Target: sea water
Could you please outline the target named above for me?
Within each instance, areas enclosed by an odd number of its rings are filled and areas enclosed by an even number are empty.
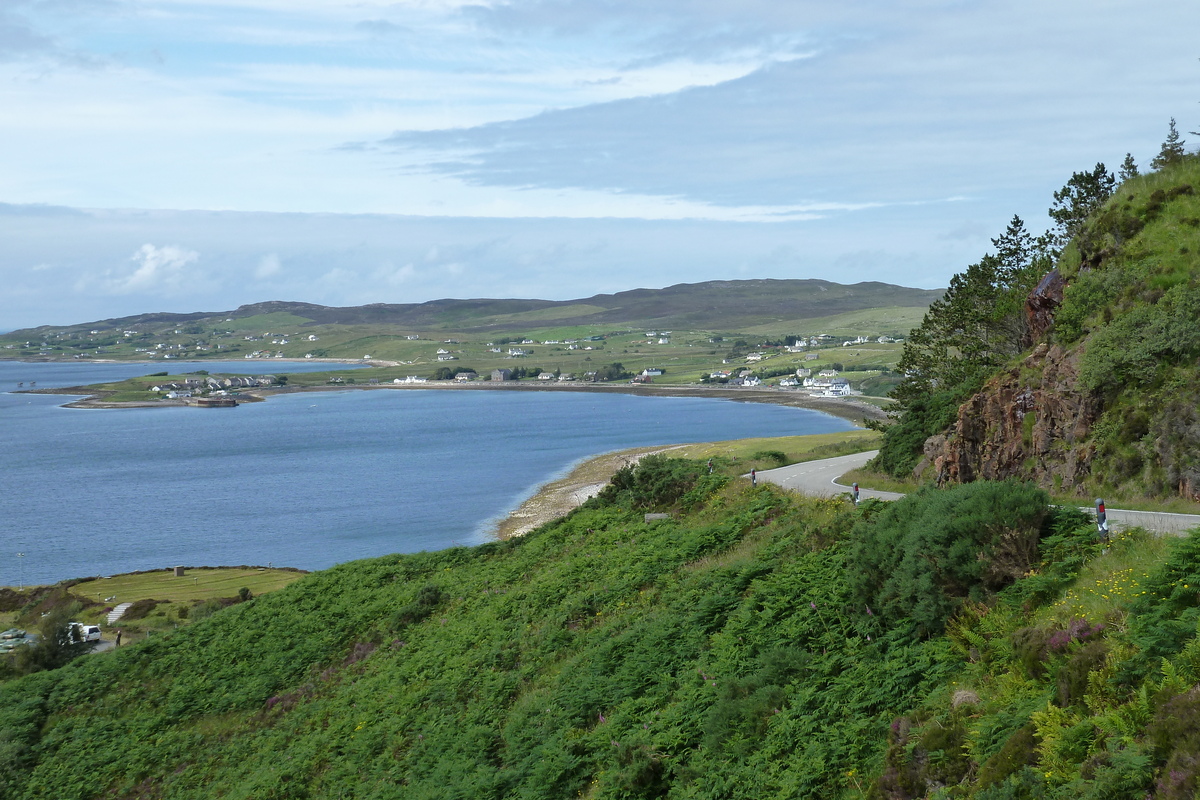
[[[495,524],[539,487],[590,455],[636,446],[851,430],[852,423],[812,410],[723,400],[574,392],[514,392],[387,389],[288,394],[230,409],[172,407],[105,410],[65,409],[63,396],[0,393],[0,585],[15,585],[183,565],[275,565],[314,570],[357,558],[481,543],[490,537]],[[145,374],[159,365],[0,363],[0,391],[12,392],[17,380],[67,386]],[[220,371],[254,372],[248,365],[207,364],[191,367]],[[291,364],[289,370],[328,369],[331,365]]]

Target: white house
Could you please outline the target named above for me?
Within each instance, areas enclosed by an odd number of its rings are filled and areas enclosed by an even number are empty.
[[[845,378],[838,378],[833,380],[828,388],[823,394],[823,396],[830,397],[843,397],[851,395],[852,393],[849,383]]]

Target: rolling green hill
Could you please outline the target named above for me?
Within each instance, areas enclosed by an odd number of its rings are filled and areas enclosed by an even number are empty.
[[[63,327],[42,327],[7,333],[5,341],[37,337],[64,330],[91,329],[116,330],[189,326],[246,331],[320,325],[381,325],[416,331],[481,332],[588,325],[648,327],[674,327],[711,331],[734,330],[771,323],[811,320],[849,312],[885,307],[926,308],[942,291],[913,289],[874,282],[847,286],[820,280],[740,280],[677,285],[661,289],[640,289],[567,301],[508,299],[446,299],[417,304],[377,304],[341,308],[294,302],[275,301],[244,306],[229,312],[167,313],[145,314]]]
[[[163,362],[246,359],[248,374],[287,372],[282,359],[326,359],[394,362],[391,371],[356,375],[352,380],[388,382],[411,375],[429,378],[473,370],[486,379],[494,369],[519,370],[533,382],[544,371],[580,379],[615,364],[608,372],[628,377],[650,368],[666,370],[656,383],[691,384],[709,380],[714,371],[750,368],[763,380],[794,374],[799,367],[826,369],[838,363],[855,371],[854,386],[879,395],[889,380],[901,346],[892,340],[903,338],[939,293],[868,282],[848,287],[823,281],[750,280],[673,286],[660,290],[638,290],[571,301],[511,300],[444,300],[416,305],[371,305],[352,308],[333,308],[301,303],[269,302],[213,314],[151,314],[57,328],[38,328],[0,336],[0,355],[21,359],[95,359]],[[784,350],[799,337],[814,338],[805,352]],[[869,344],[849,350],[840,345],[867,340]]]

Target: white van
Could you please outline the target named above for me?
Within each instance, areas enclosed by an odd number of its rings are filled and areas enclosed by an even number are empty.
[[[70,622],[69,627],[74,636],[78,636],[79,641],[86,642],[97,642],[101,641],[101,630],[100,626],[93,624],[85,624],[77,622]]]

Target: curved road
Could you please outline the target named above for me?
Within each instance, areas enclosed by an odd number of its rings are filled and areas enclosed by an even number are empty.
[[[869,451],[852,455],[801,463],[775,469],[758,471],[758,478],[801,493],[818,496],[833,496],[849,492],[851,487],[837,480],[848,471],[859,468],[876,455],[879,451]],[[1106,513],[1111,527],[1125,527],[1138,526],[1156,532],[1180,535],[1193,528],[1200,527],[1200,515],[1138,511],[1107,508]],[[860,498],[874,498],[884,500],[896,500],[904,495],[897,493],[860,489]],[[1084,511],[1093,511],[1091,507],[1083,507]]]
[[[774,469],[758,471],[758,478],[795,491],[814,496],[833,496],[851,491],[850,485],[838,483],[838,479],[848,471],[859,468],[876,455],[879,451],[869,451],[851,455],[805,462]],[[860,489],[860,498],[872,498],[884,500],[895,500],[904,496],[898,493]]]

